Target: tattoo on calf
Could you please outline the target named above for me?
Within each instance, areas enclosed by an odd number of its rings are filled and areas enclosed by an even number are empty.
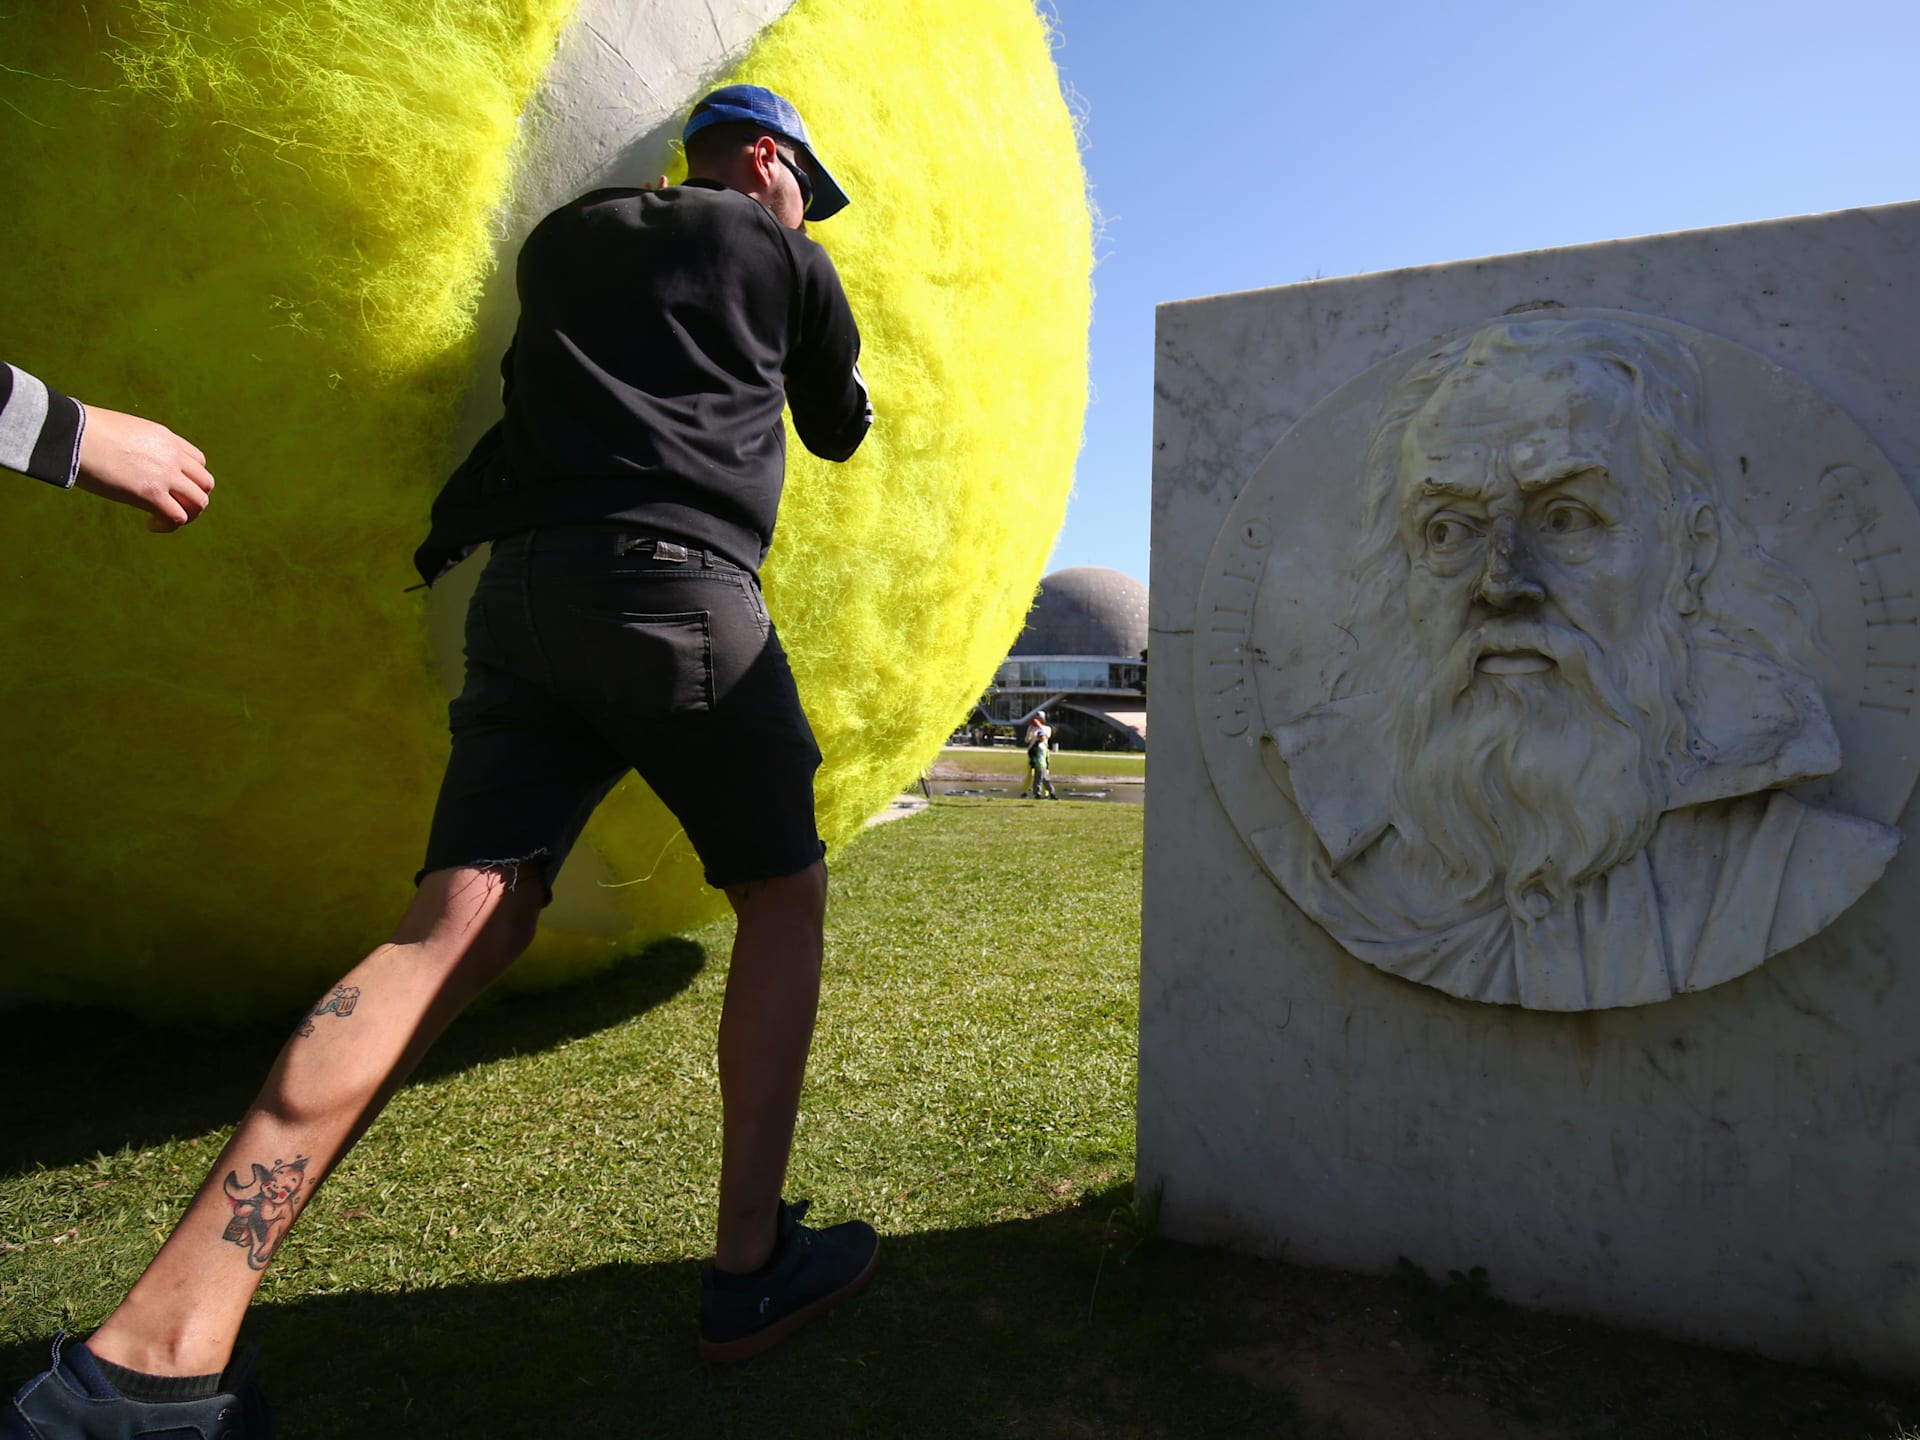
[[[304,1021],[297,1032],[298,1037],[306,1038],[314,1033],[316,1019],[330,1012],[343,1019],[352,1015],[362,992],[356,987],[337,985],[330,996],[319,1004]]]
[[[229,1171],[222,1187],[233,1214],[224,1231],[223,1240],[246,1247],[248,1267],[256,1271],[265,1269],[289,1230],[299,1206],[308,1156],[296,1156],[292,1161],[275,1160],[271,1169],[256,1162],[251,1165],[253,1176],[251,1183],[241,1183],[236,1171]]]

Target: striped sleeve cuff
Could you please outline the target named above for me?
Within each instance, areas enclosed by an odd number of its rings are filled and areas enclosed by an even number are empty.
[[[77,479],[81,436],[86,423],[82,404],[50,388],[32,375],[0,361],[0,465],[64,488],[71,488]]]

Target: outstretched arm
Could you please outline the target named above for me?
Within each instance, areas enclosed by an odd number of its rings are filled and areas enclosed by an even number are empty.
[[[206,508],[214,482],[200,450],[159,423],[98,407],[87,407],[11,365],[0,362],[0,465],[64,488],[78,488],[147,511],[149,529],[164,533],[184,525]]]

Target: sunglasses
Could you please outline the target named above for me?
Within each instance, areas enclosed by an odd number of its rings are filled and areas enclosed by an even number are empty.
[[[803,217],[810,208],[814,197],[813,183],[804,170],[783,154],[776,152],[781,162],[791,173],[799,189],[803,203]]]

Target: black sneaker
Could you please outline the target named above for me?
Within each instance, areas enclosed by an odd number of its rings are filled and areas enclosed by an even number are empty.
[[[205,1399],[175,1402],[142,1402],[125,1397],[105,1379],[83,1342],[69,1342],[64,1332],[53,1338],[51,1366],[25,1384],[0,1413],[0,1436],[8,1440],[218,1440],[272,1440],[272,1411],[250,1376],[258,1348],[248,1347],[237,1354],[220,1381],[221,1393]]]
[[[706,1360],[724,1362],[744,1361],[771,1347],[814,1316],[865,1288],[877,1260],[878,1238],[871,1225],[854,1220],[817,1231],[800,1223],[811,1202],[781,1203],[773,1255],[761,1270],[743,1276],[720,1271],[712,1265],[702,1266],[699,1352]]]

